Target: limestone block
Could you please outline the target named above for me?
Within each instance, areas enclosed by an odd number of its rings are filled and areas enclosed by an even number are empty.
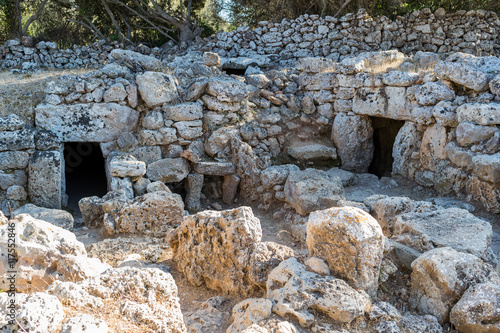
[[[440,82],[427,82],[418,88],[415,93],[415,98],[417,102],[421,105],[434,105],[442,101],[449,100],[453,100],[455,97],[455,92],[447,86]]]
[[[186,209],[190,211],[199,211],[201,208],[201,189],[202,191],[204,177],[203,174],[195,173],[190,173],[187,177],[185,186],[186,190],[186,197],[185,201],[186,205]]]
[[[64,166],[63,158],[59,151],[36,151],[30,158],[28,170],[29,177],[28,188],[28,192],[32,203],[41,207],[57,209],[61,209],[62,205]]]
[[[369,294],[374,295],[378,288],[378,279],[384,246],[382,229],[376,220],[363,210],[353,207],[343,207],[311,212],[307,224],[307,236],[306,243],[311,255],[325,260],[328,264],[332,275],[345,280],[356,289],[363,289]]]
[[[109,163],[108,168],[111,176],[124,178],[129,177],[136,179],[146,174],[146,162],[138,161],[133,155],[126,155],[120,156],[114,156]]]
[[[272,242],[260,242],[255,248],[250,257],[250,263],[251,269],[249,273],[251,282],[265,289],[267,279],[270,272],[283,261],[294,256],[294,251],[290,247]]]
[[[136,81],[140,95],[148,107],[152,108],[165,103],[170,102],[178,97],[177,86],[175,78],[170,75],[158,72],[149,72],[149,71],[136,76]]]
[[[192,121],[180,121],[173,124],[173,127],[175,127],[180,137],[184,138],[189,140],[197,138],[203,135],[203,131],[202,126],[203,124],[201,120],[196,120]]]
[[[500,132],[496,127],[492,126],[486,126],[476,125],[472,123],[464,122],[457,125],[456,132],[456,138],[458,143],[463,147],[481,142],[490,138],[497,132]]]
[[[80,104],[53,106],[45,104],[41,104],[36,107],[35,114],[35,120],[37,127],[52,131],[62,142],[106,142],[115,140],[119,137],[121,133],[133,130],[137,123],[139,117],[139,113],[131,108],[114,103],[97,103],[93,104]]]
[[[0,131],[0,151],[4,151],[9,150],[14,151],[35,148],[35,139],[34,141],[35,134],[35,130],[27,128],[25,129],[10,131]]]
[[[189,282],[197,286],[205,284],[207,288],[230,293],[247,294],[253,291],[255,287],[251,282],[249,275],[251,255],[257,245],[261,241],[262,233],[259,219],[254,216],[250,207],[240,207],[235,209],[224,211],[205,211],[186,217],[180,226],[168,235],[168,241],[173,253],[173,259],[177,264],[179,269],[186,277]]]
[[[214,97],[221,102],[231,103],[240,102],[244,101],[247,97],[249,92],[247,87],[244,83],[234,80],[224,79],[213,79],[209,81],[206,90],[208,94]]]
[[[183,104],[171,105],[166,106],[164,110],[165,114],[165,119],[169,119],[173,121],[189,121],[201,119],[203,118],[203,109],[200,103],[184,103]]]
[[[147,170],[146,174],[151,181],[160,181],[168,183],[171,182],[178,182],[186,178],[189,173],[190,167],[189,162],[183,158],[167,158],[152,163],[147,166]]]
[[[64,229],[71,230],[73,229],[74,219],[72,215],[68,212],[64,210],[52,209],[40,207],[36,206],[32,204],[27,204],[13,211],[13,217],[23,214],[27,214],[38,220],[42,220]]]
[[[287,153],[294,158],[302,161],[319,160],[336,159],[337,157],[336,149],[322,144],[312,144],[308,145],[287,147]]]
[[[147,71],[157,71],[161,70],[161,61],[151,56],[144,55],[140,53],[135,52],[128,50],[118,49],[114,49],[109,53],[109,57],[116,60],[121,63],[134,67],[138,65],[139,67]]]
[[[206,175],[219,176],[224,176],[234,174],[236,173],[236,168],[234,164],[230,162],[200,162],[193,164],[194,171],[200,174]]]
[[[26,174],[24,170],[4,171],[0,171],[0,189],[4,190],[4,191],[8,190],[11,186],[23,186],[27,183],[27,179]]]
[[[494,183],[500,183],[500,152],[492,155],[477,155],[472,158],[473,168],[474,172],[480,177],[485,180]]]
[[[465,65],[461,63],[455,63],[447,61],[439,61],[434,70],[437,75],[444,79],[452,81],[462,86],[478,91],[483,91],[488,89],[488,84],[489,80],[487,74],[481,71],[470,66]]]
[[[128,95],[126,90],[122,83],[116,83],[112,85],[106,91],[103,96],[103,99],[105,103],[114,102],[119,102],[125,100],[125,99]]]
[[[476,124],[485,126],[490,125],[500,125],[500,103],[493,102],[485,104],[479,103],[463,104],[457,108],[458,122],[471,122]]]

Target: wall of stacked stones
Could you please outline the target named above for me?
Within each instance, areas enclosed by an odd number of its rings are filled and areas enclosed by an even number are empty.
[[[97,41],[87,46],[81,46],[75,45],[71,48],[61,50],[55,42],[51,42],[41,41],[35,44],[31,37],[24,37],[20,40],[9,40],[2,46],[0,46],[0,68],[14,68],[28,70],[32,70],[40,68],[56,68],[60,69],[85,68],[96,68],[101,67],[108,62],[108,57],[114,49],[125,49],[123,44],[116,42],[108,42],[104,40]],[[161,49],[157,47],[153,49],[141,44],[132,47],[126,48],[142,54],[160,57]]]
[[[0,121],[0,196],[5,210],[29,201],[39,206],[59,208],[65,204],[65,186],[63,144],[69,142],[98,142],[107,161],[108,189],[124,189],[129,198],[144,194],[149,186],[167,184],[186,189],[185,207],[195,210],[199,208],[202,187],[211,188],[211,193],[229,203],[236,197],[241,202],[257,199],[265,209],[277,201],[289,202],[284,189],[287,173],[273,173],[271,165],[288,164],[285,168],[339,166],[349,171],[366,172],[374,153],[374,118],[386,118],[404,121],[393,147],[393,173],[412,179],[422,186],[434,186],[442,195],[457,195],[479,201],[491,212],[500,212],[500,75],[500,59],[495,57],[478,57],[456,54],[443,61],[434,53],[419,53],[411,59],[396,51],[361,54],[338,63],[326,58],[308,58],[297,61],[295,67],[265,71],[250,67],[245,76],[228,76],[220,70],[220,59],[213,53],[193,54],[162,65],[158,59],[125,51],[116,63],[109,64],[102,69],[71,77],[65,76],[47,84],[46,100],[36,108],[34,124],[26,124],[14,115]],[[428,70],[415,73],[407,70],[416,67]],[[146,71],[134,72],[138,64]]]
[[[241,27],[231,32],[219,32],[208,45],[211,50],[225,57],[278,54],[284,59],[316,56],[329,57],[338,60],[349,55],[356,55],[362,52],[396,49],[406,54],[422,51],[445,53],[450,52],[463,52],[478,55],[490,55],[498,52],[500,45],[497,37],[500,29],[500,21],[495,13],[482,10],[465,12],[447,13],[441,8],[433,13],[427,8],[396,19],[393,21],[386,17],[371,17],[362,9],[356,14],[350,13],[340,18],[328,17],[321,17],[317,15],[304,15],[294,20],[284,20],[280,23],[260,22],[258,27],[252,31],[249,27]]]

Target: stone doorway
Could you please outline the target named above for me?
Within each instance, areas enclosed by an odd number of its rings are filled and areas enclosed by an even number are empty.
[[[380,179],[382,177],[390,177],[392,172],[392,167],[394,160],[392,154],[395,139],[399,131],[405,122],[401,120],[387,119],[389,118],[370,117],[372,121],[372,125],[374,130],[373,138],[374,148],[374,152],[372,161],[367,172],[377,175]]]
[[[75,214],[79,214],[78,202],[82,197],[96,196],[103,197],[107,192],[107,182],[105,170],[105,161],[99,143],[77,142],[70,143],[65,143],[64,149],[66,192],[68,197],[67,205]]]

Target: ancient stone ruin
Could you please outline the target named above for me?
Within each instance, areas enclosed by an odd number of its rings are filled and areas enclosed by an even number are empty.
[[[240,28],[236,32],[221,33],[179,56],[119,49],[118,45],[97,52],[100,62],[82,51],[62,52],[48,43],[31,48],[10,40],[3,48],[2,67],[28,69],[24,63],[103,66],[82,74],[64,75],[47,83],[44,99],[29,116],[10,115],[0,118],[0,234],[2,290],[9,290],[7,258],[9,227],[14,222],[17,238],[16,288],[18,292],[16,319],[22,328],[35,332],[75,332],[85,326],[89,332],[418,332],[500,332],[499,302],[500,284],[497,267],[500,202],[500,58],[496,56],[499,21],[494,13],[480,11],[456,14],[423,10],[391,23],[387,18],[371,18],[363,11],[338,19],[307,16],[277,24],[264,22],[255,30]],[[9,295],[0,292],[2,318],[6,318]]]

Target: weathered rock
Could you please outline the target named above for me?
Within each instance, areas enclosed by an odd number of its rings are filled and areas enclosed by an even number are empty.
[[[368,52],[359,53],[359,56],[346,58],[340,62],[340,72],[343,74],[353,74],[365,71],[370,71],[374,68],[381,72],[386,71],[388,67],[396,68],[402,63],[405,58],[404,54],[396,50],[392,50],[388,51]]]
[[[13,212],[13,217],[23,214],[27,214],[38,220],[42,220],[48,222],[64,229],[71,230],[73,229],[74,219],[71,214],[64,210],[51,209],[47,208],[39,207],[35,205],[31,204],[27,204]]]
[[[183,311],[184,320],[187,326],[188,332],[192,333],[215,332],[220,329],[224,325],[227,313],[219,310],[220,306],[227,300],[223,297],[219,296],[215,296],[210,298],[206,301],[199,304],[198,308],[193,311]]]
[[[306,215],[315,210],[324,209],[334,206],[341,200],[345,200],[342,184],[339,178],[330,176],[324,171],[312,169],[307,169],[303,171],[291,171],[285,183],[284,189],[287,202],[292,205],[297,212],[302,215]]]
[[[15,304],[19,306],[14,313],[13,318],[9,316],[8,307],[11,303],[12,298],[9,297],[7,292],[0,293],[0,316],[1,314],[0,324],[4,332],[17,332],[20,327],[29,332],[40,333],[58,333],[65,316],[64,310],[62,304],[56,297],[40,292],[36,292],[29,294],[16,294]],[[9,325],[9,319],[16,323],[13,325]]]
[[[116,60],[120,63],[124,64],[128,67],[136,69],[136,68],[143,69],[147,71],[157,71],[161,70],[161,61],[151,56],[144,55],[140,53],[135,52],[128,50],[118,49],[114,49],[110,52],[109,57]]]
[[[440,160],[444,160],[446,157],[446,152],[445,148],[448,141],[447,132],[446,128],[437,124],[427,127],[422,138],[422,142],[420,148],[420,161],[422,165],[431,171],[435,171],[436,166]]]
[[[455,92],[448,87],[442,83],[438,82],[428,82],[418,88],[415,94],[415,98],[420,105],[434,105],[441,101],[447,100],[451,100],[455,98]]]
[[[125,100],[126,97],[127,99],[128,94],[124,87],[122,83],[115,83],[107,90],[106,91],[103,96],[103,99],[105,103],[114,102],[119,102]]]
[[[328,264],[325,260],[315,257],[310,257],[310,258],[306,260],[304,264],[312,271],[318,274],[323,275],[330,275],[330,270]]]
[[[65,322],[60,332],[61,333],[82,333],[86,332],[101,333],[108,333],[109,331],[108,326],[104,320],[94,318],[89,315],[81,315],[83,316],[74,317]]]
[[[18,237],[16,244],[18,260],[14,267],[17,272],[16,281],[16,289],[21,292],[44,291],[52,281],[57,279],[65,281],[77,281],[85,279],[100,273],[110,266],[102,263],[97,259],[88,258],[83,244],[78,241],[73,233],[47,222],[34,219],[27,215],[18,215],[15,220]],[[3,277],[0,288],[7,291],[9,287],[7,271],[13,268],[7,265],[7,257],[0,266],[0,270]],[[7,235],[10,231],[7,230],[7,225],[0,226],[2,256],[6,257],[8,252]]]
[[[339,322],[349,323],[358,317],[370,312],[371,303],[369,297],[364,291],[358,292],[342,280],[327,276],[321,276],[315,273],[307,271],[305,266],[301,264],[294,257],[284,261],[269,274],[267,285],[267,298],[274,302],[273,312],[281,316],[290,315],[298,319],[300,325],[306,327],[310,326],[315,322],[315,317],[309,310],[319,311]]]
[[[136,81],[140,95],[147,105],[149,107],[154,107],[171,101],[178,97],[177,86],[174,77],[160,72],[147,72],[136,76]]]
[[[272,313],[272,308],[273,304],[270,300],[263,298],[258,299],[253,298],[247,299],[237,304],[233,307],[232,314],[233,322],[226,331],[226,333],[238,333],[243,332],[254,324],[257,324],[266,319],[270,317]]]
[[[13,150],[11,151],[19,150],[23,150],[33,148],[35,148],[35,140],[34,142],[35,131],[28,128],[14,131],[0,131],[0,151]]]
[[[224,79],[226,80],[217,79],[209,80],[208,85],[206,91],[209,95],[216,97],[218,101],[223,102],[231,102],[229,103],[239,102],[243,101],[248,95],[248,88],[244,83],[234,80]]]
[[[108,142],[117,139],[121,133],[132,130],[136,125],[139,117],[139,113],[129,107],[120,105],[115,103],[96,103],[94,104],[80,104],[53,106],[45,104],[41,104],[36,107],[35,114],[35,120],[37,127],[52,131],[62,142]]]
[[[200,174],[217,176],[221,176],[230,175],[236,173],[236,169],[234,164],[229,162],[198,162],[193,165],[194,171]]]
[[[204,175],[197,173],[190,173],[187,177],[185,188],[186,188],[186,197],[185,201],[186,205],[186,209],[190,211],[196,211],[200,210],[201,206],[201,192],[203,185]]]
[[[457,126],[456,131],[457,142],[462,146],[466,146],[481,142],[490,138],[499,130],[492,126],[484,126],[472,124],[473,123],[462,122]]]
[[[457,108],[458,122],[471,122],[476,124],[485,126],[490,125],[500,125],[500,103],[490,103],[486,104],[476,103],[470,104],[463,104]]]
[[[233,128],[222,127],[215,131],[211,135],[204,143],[205,152],[211,156],[219,154],[228,154],[229,152],[231,139],[237,135],[238,131]]]
[[[14,131],[19,130],[23,128],[25,124],[24,121],[21,120],[18,115],[14,114],[9,114],[8,116],[4,117],[0,117],[0,131]]]
[[[305,161],[315,160],[336,159],[337,157],[336,149],[335,148],[320,144],[312,144],[308,145],[292,147],[288,147],[287,151],[289,155],[298,160]]]
[[[464,65],[463,63],[455,63],[448,61],[440,61],[436,66],[434,70],[437,75],[444,79],[452,81],[458,84],[477,91],[482,91],[487,89],[489,80],[487,75],[481,71],[476,69],[471,66]]]
[[[471,175],[467,180],[466,185],[466,190],[469,197],[478,200],[490,211],[494,213],[500,213],[500,189],[497,184],[488,182],[475,175]]]
[[[332,274],[345,280],[357,289],[363,289],[369,294],[374,295],[378,288],[378,277],[383,254],[384,244],[382,230],[376,220],[367,213],[355,207],[342,207],[312,212],[307,223],[307,236],[306,241],[310,254],[326,261]]]
[[[367,171],[372,159],[374,150],[373,137],[373,129],[371,121],[368,116],[348,115],[344,113],[340,113],[335,117],[332,129],[331,137],[334,143],[337,148],[337,152],[342,161],[342,168],[351,171],[362,173]]]
[[[9,151],[5,152],[0,152],[0,170],[13,169],[23,169],[27,167],[29,159],[29,153],[22,151]]]
[[[181,158],[167,158],[152,163],[147,166],[147,171],[146,173],[149,179],[154,182],[156,181],[169,182],[178,182],[186,178],[189,173],[190,168],[189,164],[185,159]]]
[[[169,229],[178,225],[181,223],[184,215],[184,204],[180,195],[161,191],[157,191],[152,193],[148,193],[125,204],[115,213],[111,214],[110,218],[114,218],[114,229],[116,233],[152,233],[156,235],[165,235]]]
[[[225,175],[224,178],[222,186],[223,198],[223,202],[229,205],[233,204],[234,201],[238,190],[238,186],[239,186],[241,180],[239,176],[235,175]]]
[[[500,295],[500,285],[491,283],[482,283],[471,287],[465,292],[458,302],[452,309],[450,313],[450,321],[458,331],[466,333],[483,333],[500,331],[500,324],[498,311]]]
[[[10,171],[1,171],[0,169],[0,189],[5,190],[3,191],[7,190],[12,186],[23,186],[27,183],[27,179],[26,174],[24,170],[16,170],[12,172]]]
[[[431,315],[420,316],[407,314],[408,315],[403,316],[399,322],[399,326],[402,333],[418,333],[422,332],[435,333],[442,333],[443,329],[439,323],[436,317]]]
[[[413,84],[419,79],[419,75],[415,73],[396,71],[391,71],[389,72],[384,74],[383,77],[383,83],[389,86],[401,86],[401,87],[414,85]]]
[[[188,101],[194,101],[198,100],[205,91],[206,87],[208,83],[208,79],[205,77],[200,77],[202,78],[198,78],[191,83],[186,89],[185,98]]]
[[[456,111],[457,107],[456,105],[449,101],[440,101],[433,109],[433,115],[439,125],[446,126],[456,127],[458,124],[458,120]]]
[[[217,53],[209,52],[205,52],[203,55],[203,60],[205,65],[207,66],[211,66],[220,67],[222,63],[221,59]]]
[[[457,208],[449,208],[428,212],[416,213],[407,213],[399,215],[395,218],[393,239],[403,244],[411,247],[421,252],[427,251],[437,247],[450,247],[458,251],[472,254],[479,257],[483,257],[490,246],[492,234],[492,228],[489,223],[481,219],[477,218],[466,210]]]
[[[198,103],[183,103],[185,104],[169,105],[165,107],[165,118],[174,121],[189,121],[201,119],[203,118],[203,110],[202,106]]]
[[[109,63],[100,69],[101,72],[105,74],[110,78],[116,78],[120,76],[122,77],[130,73],[130,70],[126,67],[120,65],[116,63]]]
[[[249,75],[245,75],[245,77],[248,83],[249,84],[259,89],[261,89],[267,86],[270,81],[264,74],[247,74]]]
[[[131,177],[132,179],[136,179],[146,174],[146,163],[137,160],[134,156],[130,155],[119,155],[112,158],[109,163],[108,169],[112,177]]]
[[[276,185],[284,185],[291,171],[300,171],[299,167],[293,164],[287,164],[285,165],[279,165],[271,166],[263,170],[260,175],[262,187],[265,189],[269,189],[274,187]]]
[[[121,190],[124,191],[125,195],[127,199],[132,200],[134,197],[134,193],[132,181],[129,178],[111,177],[111,179],[109,187],[111,191],[116,192]]]
[[[64,171],[64,163],[60,151],[36,151],[30,158],[28,170],[29,175],[28,192],[32,203],[38,206],[56,209],[61,209],[62,205],[62,186]]]
[[[232,210],[222,211],[205,211],[186,217],[180,226],[168,235],[168,240],[173,252],[173,259],[177,264],[179,269],[186,277],[188,281],[197,286],[204,284],[211,289],[232,293],[247,294],[255,288],[250,279],[249,273],[251,268],[250,263],[251,254],[261,239],[262,235],[260,222],[253,214],[250,207],[240,207]]]
[[[474,255],[458,252],[453,249],[448,247],[432,249],[422,255],[412,263],[411,288],[411,292],[410,303],[418,309],[422,314],[431,314],[437,317],[441,323],[449,321],[449,312],[469,287],[484,282],[500,283],[499,277],[492,267]]]
[[[250,280],[257,285],[264,288],[270,271],[279,265],[282,261],[294,256],[293,249],[283,245],[272,242],[262,242],[257,244],[251,255],[250,260],[251,269],[250,272]]]
[[[307,57],[305,58],[301,58],[296,61],[295,66],[298,70],[305,72],[311,73],[334,72],[338,64],[331,59],[318,57]]]
[[[489,86],[492,93],[498,96],[500,96],[500,75],[496,75],[489,83]]]
[[[400,175],[410,178],[413,178],[419,166],[419,161],[415,161],[412,154],[418,152],[422,139],[422,133],[418,131],[416,124],[411,122],[406,122],[400,130],[396,137],[392,155],[394,159],[392,170],[393,170],[393,174]]]
[[[124,203],[128,201],[125,191],[108,192],[104,197],[100,198],[96,196],[90,197],[81,198],[78,204],[80,210],[82,214],[82,218],[85,225],[90,228],[98,228],[102,227],[104,214],[103,207],[104,204],[109,201]]]
[[[477,155],[472,158],[473,167],[474,173],[475,173],[484,180],[495,183],[500,183],[500,152],[492,155]]]
[[[8,188],[6,192],[6,198],[9,200],[23,201],[27,199],[27,194],[24,188],[24,187],[17,185],[13,185]]]

